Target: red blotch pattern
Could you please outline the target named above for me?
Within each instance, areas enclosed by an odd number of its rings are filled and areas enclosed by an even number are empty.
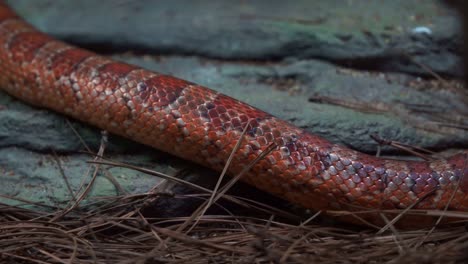
[[[14,36],[8,44],[8,47],[11,52],[13,60],[19,61],[30,62],[34,57],[38,49],[44,45],[52,40],[51,38],[44,34],[37,32],[24,32],[26,33],[21,33]]]

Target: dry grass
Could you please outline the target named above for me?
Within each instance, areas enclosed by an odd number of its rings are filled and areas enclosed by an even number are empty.
[[[191,186],[202,193],[191,197],[206,201],[198,209],[184,217],[174,217],[166,218],[148,217],[144,210],[163,196],[168,196],[158,186],[149,193],[111,197],[105,197],[93,203],[79,204],[80,195],[66,207],[52,210],[46,208],[31,210],[0,204],[0,262],[5,263],[313,263],[317,262],[324,263],[462,263],[468,259],[468,233],[466,229],[468,214],[461,212],[457,216],[460,220],[459,224],[448,226],[441,225],[431,229],[398,230],[393,227],[380,229],[344,225],[327,226],[314,223],[315,216],[301,222],[287,219],[288,213],[225,193],[227,186],[231,186],[235,178],[214,192],[199,186]],[[208,215],[206,210],[209,205],[223,199],[249,207],[258,212],[257,216],[232,215],[228,210],[225,215]],[[130,165],[99,161],[99,167],[102,163],[131,167]],[[169,176],[147,171],[169,180]],[[180,199],[177,195],[169,199]]]
[[[409,263],[415,262],[432,263],[461,263],[468,258],[468,234],[464,225],[440,227],[431,232],[427,229],[379,232],[372,229],[341,228],[318,225],[311,223],[295,224],[263,218],[229,215],[205,215],[197,218],[197,224],[193,225],[195,221],[192,216],[173,218],[147,218],[141,211],[149,204],[148,200],[158,199],[158,193],[148,193],[139,195],[129,195],[118,197],[109,197],[103,203],[76,208],[65,216],[57,217],[61,211],[50,214],[39,210],[27,210],[2,204],[0,208],[0,251],[1,261],[5,263],[164,263],[329,263],[378,263],[382,262]]]

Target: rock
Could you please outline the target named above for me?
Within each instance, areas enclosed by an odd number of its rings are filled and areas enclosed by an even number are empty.
[[[108,53],[125,50],[138,50],[142,52],[157,54],[188,54],[221,59],[278,60],[293,57],[299,59],[317,58],[348,66],[384,71],[394,71],[430,75],[419,64],[423,64],[440,74],[460,77],[462,73],[460,57],[461,37],[458,31],[458,21],[454,11],[436,1],[401,0],[391,1],[343,1],[339,0],[321,1],[299,0],[293,4],[282,1],[258,1],[250,2],[224,1],[216,3],[209,1],[197,1],[196,5],[189,1],[129,1],[117,3],[111,0],[91,1],[74,1],[16,0],[8,2],[24,17],[42,30],[62,39]],[[420,34],[413,29],[423,27],[428,28],[432,34]]]

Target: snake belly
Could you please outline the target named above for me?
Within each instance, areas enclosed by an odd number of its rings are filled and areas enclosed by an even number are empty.
[[[89,51],[66,44],[38,31],[19,17],[4,3],[0,1],[0,89],[24,102],[61,113],[103,129],[219,171],[223,169],[236,144],[241,139],[243,128],[248,128],[228,170],[230,175],[235,175],[241,171],[272,144],[277,147],[252,167],[242,180],[260,189],[312,210],[325,210],[402,209],[410,207],[417,209],[468,211],[468,184],[466,164],[467,151],[446,159],[429,162],[388,160],[364,154],[330,142],[320,137],[307,132],[256,108],[210,89],[178,78],[149,71],[136,66],[112,60]],[[368,221],[378,222],[379,215],[367,216]]]

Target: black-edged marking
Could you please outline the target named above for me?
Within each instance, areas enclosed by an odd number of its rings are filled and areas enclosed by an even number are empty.
[[[13,61],[18,61],[29,62],[33,60],[38,50],[53,39],[48,36],[39,32],[20,32],[22,33],[15,34],[9,41],[7,45],[8,50],[11,52]]]

